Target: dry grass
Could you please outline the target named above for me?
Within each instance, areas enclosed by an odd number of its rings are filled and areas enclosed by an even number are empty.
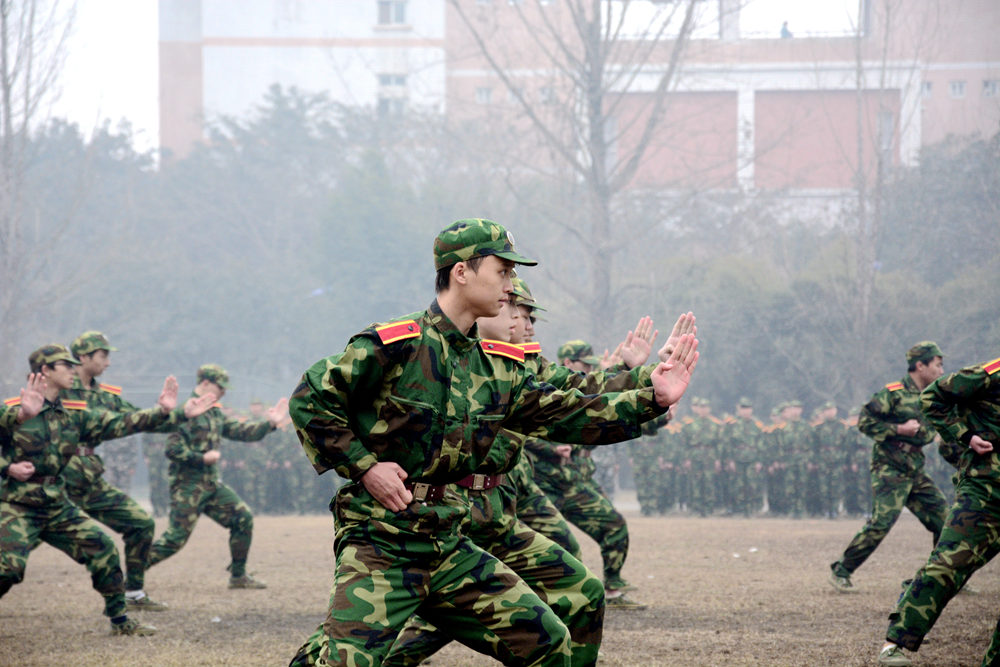
[[[860,525],[860,520],[704,519],[682,517],[650,518],[629,515],[632,549],[624,575],[641,588],[633,596],[650,604],[648,610],[608,614],[601,665],[871,665],[881,642],[888,613],[899,592],[899,581],[912,575],[928,556],[930,537],[913,517],[905,513],[886,541],[853,578],[861,593],[840,596],[827,583],[828,563],[835,559]],[[0,665],[284,665],[324,615],[332,562],[330,517],[257,517],[250,567],[271,586],[266,591],[227,590],[227,534],[204,517],[187,545],[178,555],[149,571],[146,591],[171,605],[170,612],[143,615],[161,631],[153,638],[109,637],[100,597],[91,589],[86,570],[45,544],[31,555],[25,582],[15,587],[0,603]],[[984,594],[953,599],[916,658],[917,665],[978,665],[998,617],[998,563],[991,563],[973,578]],[[454,644],[432,660],[435,667],[497,664]],[[581,535],[587,564],[599,572],[599,555],[593,543]]]

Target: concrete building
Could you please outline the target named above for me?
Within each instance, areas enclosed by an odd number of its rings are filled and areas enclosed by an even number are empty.
[[[711,9],[689,42],[665,98],[664,117],[651,139],[633,183],[639,187],[790,191],[821,196],[842,194],[856,183],[860,169],[870,174],[879,156],[888,165],[914,164],[922,147],[952,135],[994,135],[1000,128],[1000,4],[994,0],[893,0],[893,14],[886,16],[883,0],[871,0],[863,6],[856,35],[741,38],[738,0],[699,3]],[[252,109],[272,82],[330,94],[333,99],[390,113],[416,106],[438,110],[457,120],[491,114],[514,123],[526,123],[519,98],[572,110],[572,85],[550,57],[544,22],[557,27],[555,34],[573,34],[563,0],[461,0],[458,9],[447,0],[160,0],[161,143],[179,154],[202,137],[202,121],[218,114],[238,115]],[[628,155],[641,140],[642,118],[651,110],[662,73],[669,66],[673,42],[666,38],[645,51],[637,34],[634,49],[619,49],[617,53],[642,53],[641,61],[613,63],[621,70],[633,70],[614,90],[616,108],[607,120],[614,156]],[[483,57],[482,42],[491,49],[492,61]]]

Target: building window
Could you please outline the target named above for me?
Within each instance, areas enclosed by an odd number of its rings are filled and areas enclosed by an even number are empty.
[[[983,80],[982,96],[993,98],[1000,96],[1000,80]]]
[[[492,0],[476,0],[476,4],[479,5],[488,5],[492,3]]]
[[[407,99],[407,78],[406,74],[390,73],[378,74],[377,111],[379,117],[398,116],[404,112]]]
[[[406,24],[406,0],[378,0],[378,25],[399,25]]]
[[[539,98],[542,104],[552,104],[555,100],[555,96],[553,88],[549,86],[544,86],[539,89]]]
[[[923,98],[929,98],[932,96],[933,82],[928,81],[924,81],[922,84],[922,88],[921,90]]]
[[[523,0],[508,0],[508,4],[514,6],[514,5],[518,5],[518,6],[523,4]]]
[[[520,97],[523,97],[524,91],[522,87],[515,87],[517,88],[508,89],[507,96],[507,101],[510,103],[517,103]]]
[[[949,93],[951,97],[957,99],[965,97],[966,82],[963,80],[954,80],[949,83]]]
[[[892,148],[895,136],[895,121],[894,114],[890,111],[880,111],[878,115],[878,139],[880,151],[884,154],[888,154]]]
[[[488,87],[477,87],[475,93],[476,103],[484,105],[490,104],[492,95],[492,88]]]

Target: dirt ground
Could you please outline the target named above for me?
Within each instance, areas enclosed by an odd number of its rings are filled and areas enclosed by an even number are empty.
[[[857,519],[807,520],[667,517],[645,518],[627,512],[632,544],[624,575],[640,588],[632,596],[650,604],[646,610],[608,612],[600,665],[872,665],[884,634],[887,615],[899,594],[899,581],[913,574],[930,553],[930,535],[907,513],[874,555],[853,577],[859,594],[839,595],[827,584],[828,563],[836,558],[863,522]],[[160,633],[150,638],[110,637],[100,598],[91,588],[86,569],[44,544],[30,558],[25,580],[0,601],[0,666],[73,664],[104,667],[120,665],[284,665],[324,616],[332,564],[332,520],[327,516],[295,517],[257,516],[249,569],[270,585],[267,590],[227,590],[227,534],[204,516],[182,552],[148,572],[146,590],[156,599],[170,603],[168,613],[143,613],[143,620],[158,627]],[[997,620],[1000,596],[997,562],[992,562],[972,579],[983,594],[955,597],[915,658],[917,665],[978,666]],[[432,660],[434,667],[493,665],[498,663],[453,644]],[[601,560],[595,545],[581,534],[585,563],[599,573]],[[158,535],[166,522],[158,520]]]

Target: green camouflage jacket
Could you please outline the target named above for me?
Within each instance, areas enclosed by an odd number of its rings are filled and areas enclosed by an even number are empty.
[[[88,387],[84,387],[77,377],[72,388],[61,392],[62,399],[86,401],[89,410],[105,410],[116,413],[133,413],[141,410],[120,396],[121,387],[100,383],[93,378]],[[100,455],[96,453],[74,456],[63,470],[63,476],[68,488],[83,491],[100,478],[104,471],[104,466]],[[160,432],[171,430],[183,419],[183,406],[172,411],[167,421],[161,426],[153,430]],[[83,448],[95,448],[101,440],[81,438],[79,446]]]
[[[538,381],[549,384],[560,390],[577,390],[585,394],[594,394],[625,391],[651,386],[651,375],[657,364],[637,367],[631,370],[610,371],[596,370],[585,374],[548,360],[540,354],[526,352],[524,366],[526,371],[534,374]],[[574,446],[570,460],[566,461],[555,452],[556,443],[533,437],[527,437],[523,448],[533,456],[535,474],[558,480],[565,485],[591,478],[596,470],[590,451],[593,446],[586,447]],[[642,425],[645,434],[650,423]],[[656,419],[665,421],[666,414]]]
[[[170,418],[157,407],[126,414],[87,409],[86,401],[56,399],[54,403],[47,400],[39,414],[20,425],[0,431],[0,469],[14,462],[31,461],[35,467],[33,478],[23,482],[8,477],[0,489],[0,500],[32,506],[41,506],[65,500],[65,487],[62,474],[66,465],[77,453],[82,444],[119,438],[141,431],[150,431],[166,422]]]
[[[222,438],[246,442],[261,440],[275,428],[268,420],[243,422],[225,415],[217,403],[207,411],[194,419],[184,421],[167,439],[166,455],[170,462],[168,474],[171,483],[214,481],[219,479],[218,465],[205,463],[203,457],[206,452],[219,449]]]
[[[352,338],[343,352],[315,363],[306,373],[290,399],[290,412],[307,455],[318,472],[331,469],[355,481],[378,461],[394,461],[408,473],[408,481],[445,485],[474,472],[502,472],[513,466],[520,448],[493,444],[501,428],[563,442],[592,444],[616,442],[639,436],[641,423],[666,411],[655,403],[652,388],[598,395],[586,395],[578,391],[558,391],[525,369],[523,350],[510,344],[495,345],[478,339],[475,326],[467,337],[445,316],[435,300],[427,310],[385,325],[372,326]]]
[[[842,422],[836,418],[818,423],[814,428],[814,440],[818,457],[816,461],[825,470],[833,471],[842,464],[844,448],[843,440],[847,436]]]
[[[960,468],[963,474],[974,477],[1000,478],[1000,395],[1000,358],[986,363],[970,367],[940,378],[925,388],[920,397],[923,411],[928,421],[946,441],[963,443],[965,449],[961,456]],[[977,454],[967,445],[974,434],[994,444],[994,451],[984,455]]]
[[[750,464],[762,461],[763,438],[762,425],[757,420],[736,417],[724,424],[722,438],[725,442],[726,459],[741,464]]]
[[[858,421],[858,430],[873,440],[872,464],[886,464],[906,471],[922,468],[925,455],[918,450],[934,440],[934,431],[930,428],[921,408],[920,392],[908,374],[901,381],[890,383],[874,394],[870,401],[861,408]],[[896,426],[914,418],[922,424],[914,436],[903,436],[896,433]],[[893,443],[900,443],[917,447],[918,451],[905,453]]]
[[[715,462],[719,460],[719,444],[721,425],[717,420],[710,416],[708,417],[695,417],[683,426],[681,433],[683,448],[681,455],[685,460],[690,460],[695,469],[714,469]]]

